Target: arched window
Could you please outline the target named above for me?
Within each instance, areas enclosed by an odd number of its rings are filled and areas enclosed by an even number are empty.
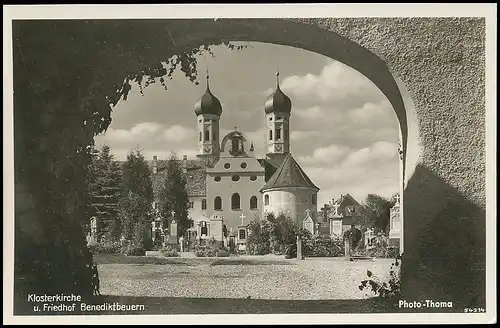
[[[199,141],[202,141],[202,133],[200,130],[199,135]]]
[[[250,199],[250,209],[257,209],[258,205],[257,207],[257,198],[256,196],[252,196]]]
[[[317,196],[316,194],[312,194],[312,204],[315,205],[317,204]]]
[[[265,205],[269,205],[269,195],[265,195],[264,199],[265,203]]]
[[[231,206],[232,210],[239,210],[240,208],[240,195],[238,193],[234,193],[231,198]]]
[[[277,140],[281,139],[281,128],[278,127],[276,130],[276,138]]]
[[[207,205],[206,200],[207,199],[202,199],[201,207],[203,211],[204,210],[205,210]]]
[[[216,198],[215,196],[214,203],[214,210],[222,210],[222,201],[221,197],[217,196]]]
[[[209,130],[205,130],[205,141],[210,141],[210,134]]]
[[[269,130],[269,140],[273,140],[273,134],[272,130]]]

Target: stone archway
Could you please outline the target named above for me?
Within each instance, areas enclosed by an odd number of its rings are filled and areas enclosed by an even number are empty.
[[[183,45],[192,46],[205,42],[225,40],[236,41],[258,41],[297,47],[327,56],[352,67],[372,81],[384,94],[392,105],[400,125],[402,148],[402,188],[404,254],[402,292],[406,298],[424,297],[438,299],[453,299],[456,304],[474,304],[484,297],[485,202],[484,41],[484,19],[429,19],[324,18],[320,19],[269,19],[203,20],[189,23],[189,35],[178,35]],[[450,280],[468,286],[461,290],[449,284]],[[458,273],[457,268],[464,265],[464,260],[471,269]],[[459,85],[470,87],[469,91],[464,91]],[[172,40],[177,40],[176,35],[172,34]],[[448,229],[458,225],[462,228]]]
[[[129,51],[164,60],[183,50],[207,43],[218,44],[223,41],[257,41],[298,47],[333,58],[357,70],[373,82],[390,101],[400,124],[403,153],[404,190],[402,194],[404,241],[403,292],[406,299],[418,299],[451,300],[465,306],[484,305],[485,282],[485,130],[484,73],[485,69],[484,48],[485,19],[464,18],[322,18],[318,19],[291,19],[151,20],[135,22],[133,31],[126,21],[100,21],[91,23],[99,25],[103,34],[110,28],[142,36],[147,47]],[[85,37],[85,22],[80,22],[80,27]]]

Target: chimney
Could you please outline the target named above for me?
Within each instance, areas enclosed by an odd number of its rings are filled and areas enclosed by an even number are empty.
[[[182,166],[183,173],[187,173],[187,155],[183,155]]]
[[[153,174],[156,174],[157,172],[157,156],[153,156]]]

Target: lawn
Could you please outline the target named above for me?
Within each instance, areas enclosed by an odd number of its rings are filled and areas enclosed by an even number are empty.
[[[379,259],[372,261],[348,262],[341,258],[312,258],[301,261],[284,259],[279,257],[253,256],[242,256],[238,258],[171,258],[127,257],[119,255],[108,256],[95,256],[99,269],[102,293],[107,300],[118,300],[123,303],[141,302],[137,304],[148,304],[149,313],[165,314],[170,313],[277,313],[348,312],[352,311],[369,312],[373,309],[373,303],[366,291],[360,291],[358,287],[361,281],[366,278],[367,269],[387,281],[389,268],[393,260]]]

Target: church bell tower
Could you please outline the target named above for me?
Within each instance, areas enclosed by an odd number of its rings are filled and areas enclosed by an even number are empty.
[[[197,117],[197,127],[198,137],[199,153],[197,156],[205,159],[207,164],[213,163],[220,156],[219,127],[219,123],[222,112],[222,107],[220,101],[212,93],[209,86],[209,77],[207,73],[207,84],[205,94],[197,100],[194,106],[194,111]]]
[[[279,71],[276,74],[276,89],[267,99],[265,103],[266,124],[267,130],[266,140],[268,154],[286,154],[290,152],[290,124],[291,108],[292,106],[290,98],[281,91],[279,83]]]

